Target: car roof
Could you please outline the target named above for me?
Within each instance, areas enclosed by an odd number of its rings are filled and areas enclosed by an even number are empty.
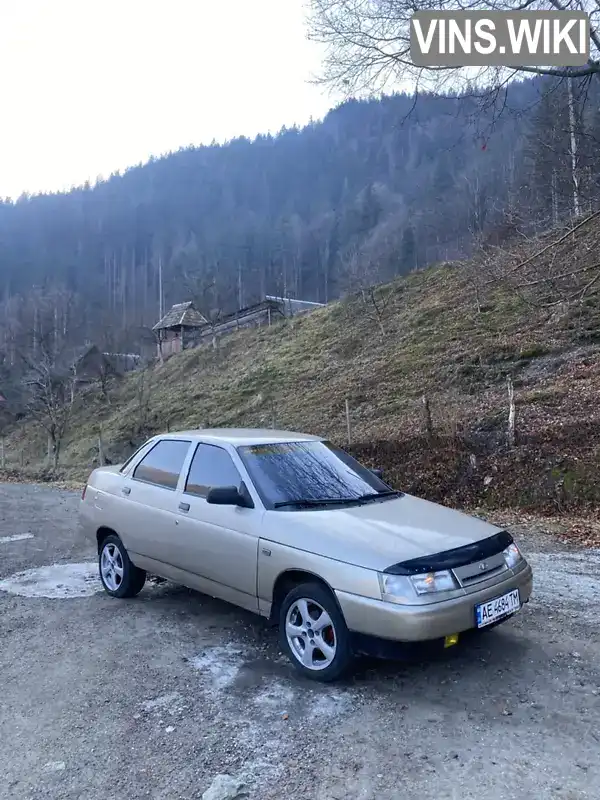
[[[281,430],[266,429],[223,428],[219,429],[200,429],[169,432],[152,438],[190,438],[195,441],[218,443],[227,443],[237,446],[260,444],[267,444],[306,441],[323,441],[323,437],[316,436],[303,433]]]

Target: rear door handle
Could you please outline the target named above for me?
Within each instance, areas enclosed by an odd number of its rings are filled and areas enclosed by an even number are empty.
[[[184,502],[180,502],[179,504],[179,508],[181,511],[188,512],[190,508],[190,506],[189,504]]]
[[[131,491],[130,487],[122,487],[122,493],[126,495],[129,495]]]

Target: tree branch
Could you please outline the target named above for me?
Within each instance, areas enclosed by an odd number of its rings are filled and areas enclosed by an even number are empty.
[[[504,278],[508,277],[516,272],[526,265],[565,240],[576,231],[596,218],[600,216],[600,210],[598,210],[569,230],[557,240],[554,241],[549,244],[512,268],[507,273],[502,276]],[[495,279],[484,282],[487,284],[496,283]]]

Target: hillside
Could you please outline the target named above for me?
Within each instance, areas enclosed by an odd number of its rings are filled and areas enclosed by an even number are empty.
[[[384,467],[390,480],[406,489],[444,502],[560,512],[587,509],[595,513],[600,506],[597,472],[600,453],[600,263],[600,216],[596,215],[571,232],[556,229],[535,240],[515,240],[509,249],[481,251],[473,261],[435,266],[377,287],[373,294],[359,292],[294,321],[225,337],[217,349],[205,345],[171,358],[162,365],[134,374],[109,388],[110,405],[100,392],[89,390],[77,401],[61,462],[61,475],[82,478],[95,464],[100,423],[106,452],[113,464],[124,458],[147,435],[167,429],[226,426],[274,426],[318,433],[346,444],[345,400],[349,402],[353,451],[370,464]],[[29,470],[40,469],[46,442],[29,422],[6,439],[9,468],[23,458]],[[512,451],[506,447],[507,374],[515,381],[517,445]],[[430,400],[433,436],[426,435],[422,396]]]
[[[140,352],[153,343],[149,328],[158,320],[161,286],[165,307],[190,297],[205,314],[231,311],[273,294],[323,302],[335,300],[363,282],[382,283],[437,261],[467,257],[475,240],[497,237],[508,217],[528,235],[595,203],[600,191],[596,152],[600,129],[600,84],[576,86],[577,204],[573,197],[573,176],[565,86],[535,79],[508,85],[501,116],[475,102],[472,96],[450,97],[422,94],[418,99],[402,94],[365,101],[348,101],[307,127],[216,145],[187,148],[70,192],[30,197],[0,204],[0,364],[16,350],[30,347],[34,335],[55,337],[59,346],[78,346],[88,337],[114,352]]]

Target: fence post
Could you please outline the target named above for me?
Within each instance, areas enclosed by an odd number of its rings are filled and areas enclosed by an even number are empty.
[[[515,422],[516,412],[514,398],[514,388],[511,376],[508,374],[507,379],[509,406],[507,437],[509,449],[515,447]]]
[[[346,427],[347,425],[347,436],[348,444],[351,445],[351,431],[350,412],[349,401],[347,398],[345,401]]]
[[[3,470],[4,469],[6,464],[5,459],[5,438],[3,435],[0,439],[0,466]]]
[[[99,465],[104,467],[105,463],[103,446],[102,437],[102,426],[100,426],[99,429],[98,441]]]
[[[424,421],[425,432],[428,439],[432,439],[433,427],[432,422],[431,411],[429,401],[426,395],[423,395],[422,398]]]

